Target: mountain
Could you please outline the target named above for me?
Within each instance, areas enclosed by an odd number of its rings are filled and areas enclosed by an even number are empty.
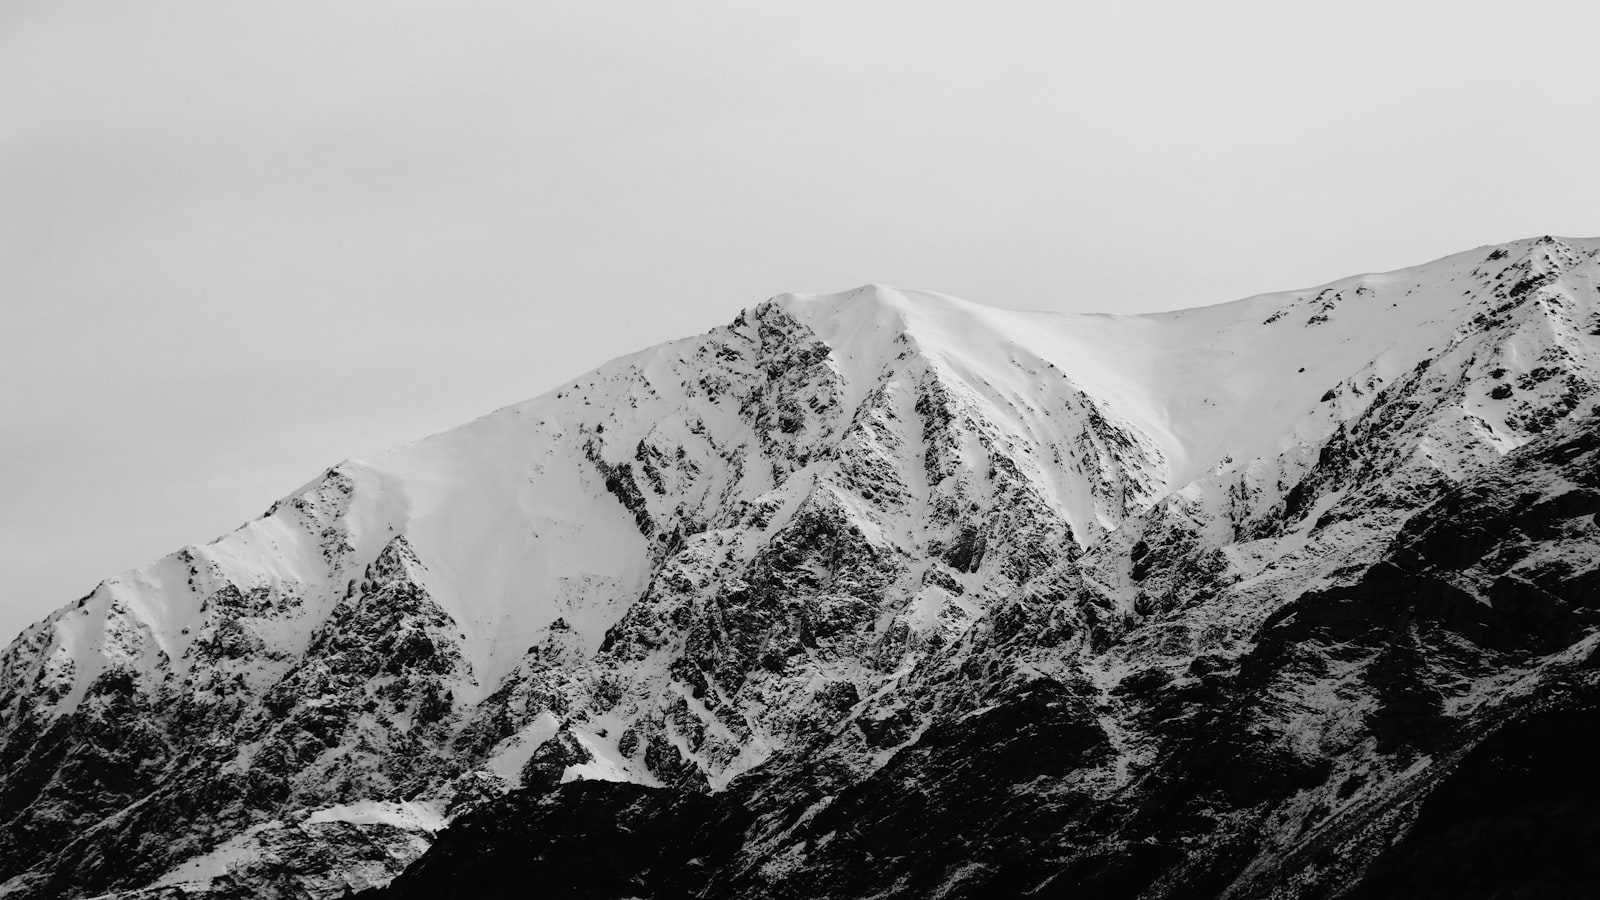
[[[1181,312],[1134,316],[1012,312],[875,284],[834,295],[782,295],[742,312],[730,325],[615,360],[543,396],[377,457],[338,464],[236,531],[113,578],[26,630],[0,655],[0,897],[338,897],[364,888],[383,898],[526,896],[619,897],[1207,897],[1562,896],[1595,880],[1591,737],[1600,736],[1600,414],[1600,240],[1542,238],[1470,251],[1413,268]]]

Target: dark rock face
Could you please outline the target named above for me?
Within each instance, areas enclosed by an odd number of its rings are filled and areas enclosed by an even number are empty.
[[[1595,777],[1590,749],[1600,734],[1600,709],[1592,684],[1577,692],[1549,697],[1505,724],[1462,756],[1421,804],[1416,821],[1401,840],[1378,857],[1350,896],[1354,898],[1573,897],[1589,894],[1600,875],[1600,862],[1592,850],[1600,834],[1594,810],[1600,799],[1600,780]]]
[[[399,889],[399,896],[454,898],[585,898],[648,895],[671,883],[667,896],[685,896],[708,878],[715,862],[737,848],[738,827],[703,794],[671,792],[612,782],[578,782],[551,793],[519,790],[462,818],[441,840],[437,854],[418,861],[407,887]],[[502,848],[516,847],[521,858],[513,870],[505,865]]]

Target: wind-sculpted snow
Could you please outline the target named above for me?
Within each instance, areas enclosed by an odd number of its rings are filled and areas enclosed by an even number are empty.
[[[1595,388],[1600,382],[1600,242],[1544,238],[1471,251],[1414,268],[1200,309],[1136,317],[1013,312],[887,287],[767,300],[713,331],[615,360],[543,396],[369,460],[342,462],[235,532],[111,579],[23,633],[0,657],[0,897],[75,897],[138,889],[222,897],[328,897],[388,882],[439,838],[389,896],[489,896],[541,878],[556,896],[996,897],[1037,891],[1095,897],[1321,897],[1400,884],[1407,852],[1440,866],[1440,811],[1518,748],[1517,722],[1587,722],[1597,611]]]

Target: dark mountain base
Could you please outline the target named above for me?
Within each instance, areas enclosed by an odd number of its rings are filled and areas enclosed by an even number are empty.
[[[490,804],[449,827],[432,850],[387,889],[357,895],[374,900],[437,898],[858,898],[943,896],[947,897],[1194,898],[1230,897],[1469,898],[1520,900],[1585,896],[1600,877],[1600,774],[1592,757],[1600,732],[1600,688],[1589,684],[1558,697],[1546,698],[1460,755],[1422,798],[1414,824],[1395,840],[1393,818],[1417,798],[1405,796],[1369,808],[1339,829],[1389,831],[1392,841],[1351,884],[1316,874],[1334,860],[1274,861],[1264,859],[1258,831],[1290,781],[1247,765],[1208,774],[1201,763],[1176,766],[1112,803],[1093,804],[1062,784],[1063,767],[1095,747],[1094,735],[1071,728],[1033,728],[1008,716],[1040,711],[1036,700],[938,735],[849,790],[790,834],[794,846],[769,855],[746,852],[764,828],[783,827],[810,806],[806,783],[760,782],[718,796],[601,782],[572,783],[544,795],[525,790]],[[1239,811],[1213,790],[1219,778],[1239,780],[1238,788],[1275,795],[1265,803]],[[1274,865],[1276,878],[1235,883],[1237,876],[1258,861]],[[797,847],[806,861],[790,869],[782,859]],[[1185,781],[1198,791],[1185,801],[1174,788]],[[984,762],[1001,764],[986,774],[972,771]]]
[[[1600,882],[1600,780],[1594,750],[1600,740],[1600,700],[1590,696],[1569,706],[1543,709],[1499,731],[1469,752],[1423,803],[1419,817],[1409,833],[1376,861],[1351,896],[1352,900],[1377,900],[1390,897],[1519,900],[1591,896]]]

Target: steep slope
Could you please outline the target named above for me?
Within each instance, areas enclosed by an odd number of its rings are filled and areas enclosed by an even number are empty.
[[[445,821],[465,815],[395,892],[434,897],[471,862],[490,888],[558,864],[578,895],[977,896],[1046,885],[1114,896],[1261,896],[1296,878],[1304,897],[1345,889],[1392,846],[1417,805],[1545,682],[1565,678],[1590,641],[1595,529],[1584,477],[1600,363],[1600,241],[1541,239],[1463,253],[1421,267],[1203,309],[1135,317],[1018,313],[874,285],[837,295],[776,297],[714,331],[619,359],[544,396],[371,460],[339,464],[238,531],[115,578],[22,634],[0,659],[0,896],[76,896],[161,883],[228,896],[328,896],[388,880],[422,851]],[[570,863],[614,852],[596,844],[617,820],[647,846],[607,872],[609,895]],[[1441,551],[1484,515],[1545,508],[1561,511],[1486,526],[1467,552]],[[1319,874],[1303,855],[1332,847],[1349,868]],[[521,850],[533,839],[572,850],[533,861]]]
[[[463,816],[421,860],[378,897],[524,897],[531,883],[550,897],[1207,897],[1582,896],[1592,882],[1593,780],[1586,749],[1599,734],[1600,667],[1596,667],[1600,541],[1600,420],[1588,415],[1425,504],[1374,562],[1331,589],[1304,594],[1261,623],[1238,656],[1200,655],[1181,668],[1135,668],[1109,691],[1097,690],[1084,659],[1054,651],[1064,645],[1057,622],[1024,612],[978,623],[960,659],[972,695],[863,777],[846,773],[832,747],[781,759],[713,796],[616,784],[519,791]],[[1129,737],[1153,750],[1131,766],[1120,762]]]

